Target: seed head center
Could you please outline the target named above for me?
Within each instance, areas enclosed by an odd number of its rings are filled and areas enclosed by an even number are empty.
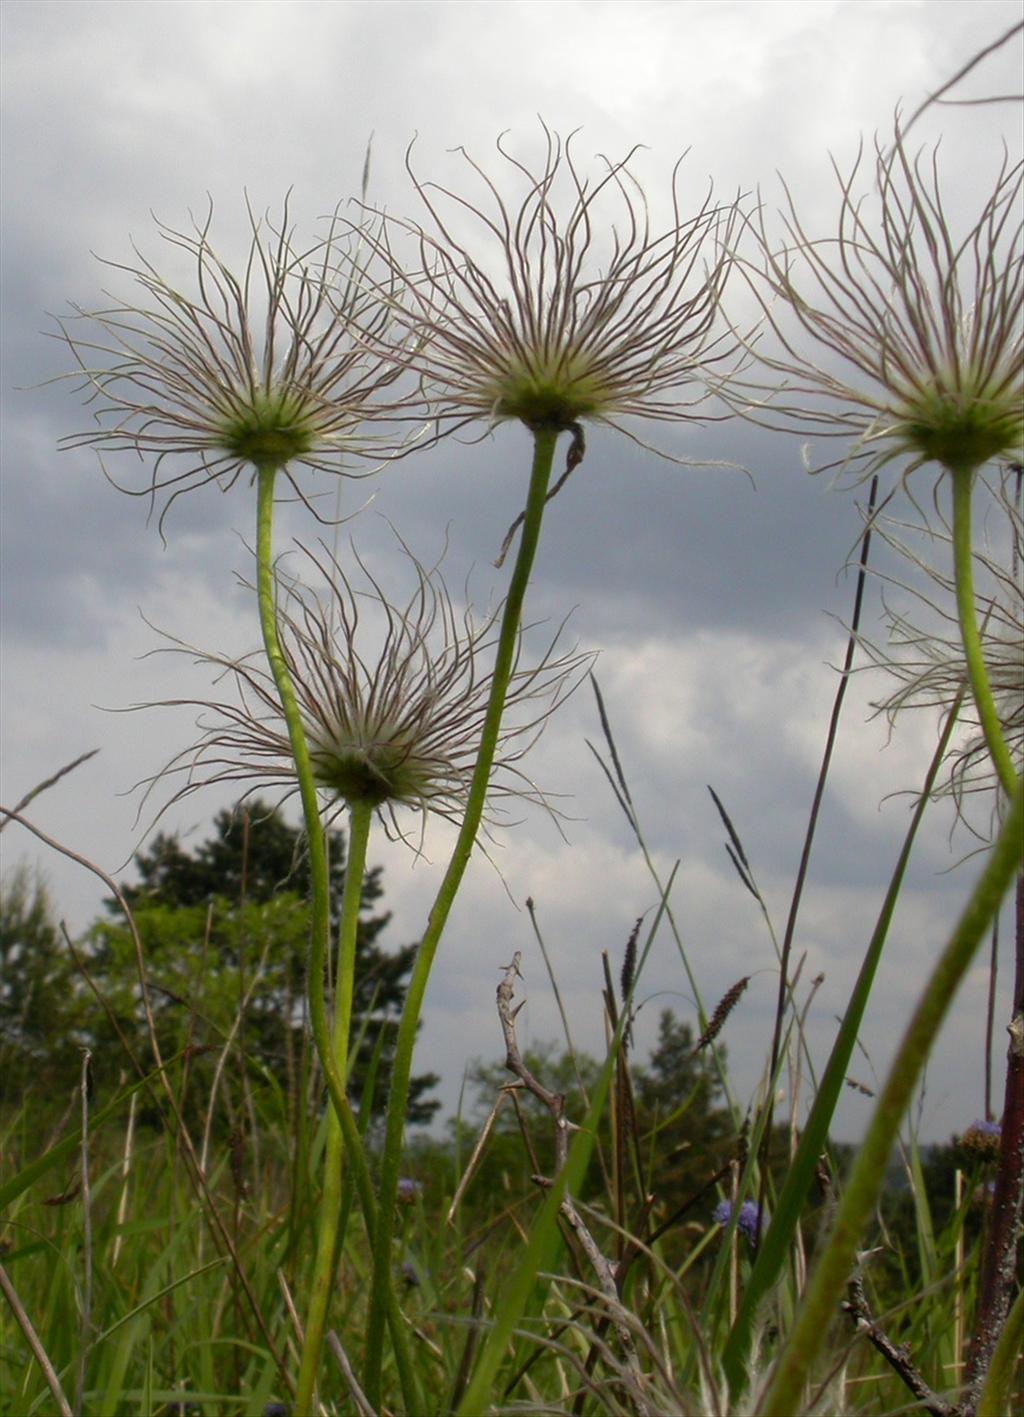
[[[260,466],[282,467],[288,462],[311,451],[316,442],[315,427],[307,401],[302,395],[290,390],[278,390],[255,396],[226,421],[223,432],[223,445],[227,451],[241,460]]]

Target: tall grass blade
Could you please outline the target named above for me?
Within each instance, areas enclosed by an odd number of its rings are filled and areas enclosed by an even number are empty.
[[[829,1237],[816,1262],[801,1308],[783,1349],[761,1411],[768,1417],[791,1417],[825,1334],[825,1330],[849,1276],[856,1248],[878,1196],[893,1143],[933,1043],[996,911],[1021,867],[1024,838],[1024,787],[1018,785],[986,864],[926,984],[897,1051],[845,1189]]]
[[[34,1161],[24,1166],[8,1181],[0,1186],[0,1212],[7,1207],[50,1170],[59,1165],[80,1148],[82,1135],[80,1127],[74,1129]],[[93,1113],[90,1120],[90,1127],[92,1131],[121,1110],[126,1102],[142,1088],[148,1088],[161,1072],[183,1056],[186,1048],[165,1060],[163,1068],[158,1067],[121,1092],[107,1104]]]
[[[761,1303],[782,1272],[813,1179],[818,1158],[826,1148],[830,1124],[841,1092],[916,836],[952,734],[962,698],[962,693],[947,716],[858,977],[796,1152],[791,1163],[742,1300],[739,1312],[723,1353],[723,1367],[734,1399],[745,1389],[754,1323]]]

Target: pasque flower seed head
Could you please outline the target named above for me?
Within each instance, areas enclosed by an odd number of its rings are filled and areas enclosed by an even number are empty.
[[[632,419],[685,421],[705,398],[704,372],[729,357],[736,343],[716,318],[729,266],[727,233],[735,219],[735,207],[715,205],[709,190],[691,214],[684,213],[678,189],[678,163],[671,186],[672,214],[661,234],[653,234],[645,196],[629,169],[630,157],[607,163],[595,181],[582,175],[572,151],[572,136],[564,142],[545,127],[546,156],[535,168],[516,157],[504,135],[496,143],[506,180],[494,177],[460,148],[481,195],[472,197],[419,178],[407,160],[414,186],[428,213],[427,226],[389,218],[375,240],[388,283],[378,291],[385,300],[399,287],[403,296],[390,328],[402,332],[410,363],[422,377],[425,400],[441,431],[516,419],[532,430],[575,428],[581,421],[594,420],[629,432]],[[401,231],[410,237],[419,262],[404,266],[390,238]],[[370,332],[367,343],[379,349],[382,343]]]
[[[1023,166],[1002,166],[979,212],[960,234],[942,198],[937,153],[910,156],[897,126],[892,147],[875,146],[873,196],[856,195],[860,158],[847,177],[839,174],[839,219],[836,235],[820,240],[808,236],[789,190],[783,219],[788,240],[777,250],[761,209],[751,223],[761,259],[739,263],[763,310],[766,322],[750,353],[775,378],[722,380],[718,387],[729,404],[758,422],[850,444],[846,451],[823,466],[854,466],[865,476],[896,459],[905,475],[928,461],[968,474],[995,457],[1018,455],[1024,435],[1024,243],[1020,202]]]
[[[149,481],[137,490],[151,498],[166,490],[169,503],[184,491],[213,482],[227,490],[244,470],[306,468],[338,474],[345,458],[381,458],[387,438],[363,431],[364,420],[387,414],[391,387],[402,371],[401,339],[390,341],[387,358],[368,352],[364,340],[352,337],[352,321],[380,338],[396,305],[365,294],[358,279],[359,261],[370,253],[359,230],[343,236],[333,220],[325,237],[306,248],[295,247],[286,201],[279,225],[258,219],[249,207],[250,244],[238,274],[220,258],[211,241],[212,210],[190,231],[180,232],[157,221],[159,236],[192,264],[191,289],[178,289],[137,249],[137,265],[106,264],[132,278],[137,295],[101,309],[74,307],[75,315],[59,321],[61,335],[74,355],[96,427],[63,439],[65,448],[92,447],[99,453],[128,452],[151,464]],[[348,279],[339,287],[335,269],[345,248]]]
[[[478,622],[470,611],[457,613],[441,577],[410,558],[416,585],[405,604],[394,607],[357,556],[366,585],[357,590],[328,551],[303,550],[308,566],[324,578],[323,594],[277,571],[279,639],[304,725],[314,777],[331,815],[356,802],[374,807],[394,836],[405,836],[396,814],[403,808],[460,822],[492,686],[487,662],[496,639],[500,608]],[[251,792],[275,785],[294,791],[296,774],[275,681],[258,656],[236,659],[175,643],[177,648],[234,681],[237,697],[186,701],[204,710],[199,740],[172,761],[151,787],[168,774],[187,778],[172,800],[210,782],[247,781]],[[547,803],[518,766],[554,708],[576,686],[591,657],[558,649],[558,635],[531,668],[522,662],[522,639],[511,679],[490,792],[492,802],[517,797]]]

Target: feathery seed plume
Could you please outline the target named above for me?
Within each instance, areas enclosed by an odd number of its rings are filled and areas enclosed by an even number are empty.
[[[227,491],[246,469],[303,467],[338,474],[343,456],[379,459],[389,451],[386,438],[361,432],[363,421],[396,408],[381,397],[403,371],[400,339],[391,342],[387,357],[371,353],[352,333],[354,319],[364,331],[381,337],[396,307],[393,291],[385,303],[360,288],[359,264],[370,257],[364,230],[342,238],[337,220],[331,222],[326,237],[303,249],[295,246],[286,200],[279,226],[257,218],[249,206],[250,240],[244,263],[237,275],[217,254],[210,237],[214,209],[185,233],[156,222],[161,239],[188,258],[193,270],[192,290],[176,289],[136,247],[137,264],[104,263],[130,277],[140,294],[96,310],[73,306],[74,316],[57,321],[78,366],[80,378],[96,427],[62,439],[64,448],[92,447],[100,454],[125,451],[152,462],[148,483],[124,490],[155,499],[160,492],[170,493],[160,521],[177,495],[212,482]],[[340,289],[334,272],[344,247],[350,274]]]
[[[719,390],[730,406],[765,425],[846,442],[850,448],[814,470],[851,466],[866,477],[895,459],[904,462],[903,476],[927,462],[969,472],[995,457],[1018,455],[1024,435],[1024,343],[1021,320],[1024,297],[1024,247],[1021,218],[1022,164],[1003,164],[981,209],[963,234],[957,234],[941,193],[937,153],[909,155],[897,126],[892,147],[875,146],[873,198],[855,194],[862,154],[847,177],[833,164],[841,191],[837,235],[819,240],[808,236],[787,187],[786,244],[776,251],[761,210],[751,222],[763,265],[740,265],[764,313],[767,326],[750,352],[775,380],[721,380]]]
[[[353,801],[371,804],[393,838],[406,838],[395,813],[402,807],[460,822],[490,694],[491,674],[485,666],[496,638],[501,606],[478,622],[470,610],[457,613],[441,576],[410,558],[416,585],[405,605],[394,607],[356,555],[367,588],[356,590],[331,554],[299,548],[327,585],[323,595],[277,571],[279,637],[305,727],[314,776],[332,820]],[[171,801],[213,781],[249,782],[248,793],[278,785],[288,794],[297,789],[288,735],[275,683],[259,655],[235,660],[176,642],[174,647],[234,680],[238,696],[215,701],[175,700],[205,710],[198,741],[179,755],[151,782],[149,791],[166,775],[186,777]],[[521,664],[521,640],[512,674],[489,800],[518,798],[550,805],[517,765],[541,733],[547,716],[577,685],[591,664],[591,656],[558,650],[558,634],[532,667]],[[378,633],[376,656],[366,645]]]
[[[403,332],[410,363],[423,378],[425,398],[442,434],[475,424],[517,419],[528,427],[575,431],[578,462],[582,449],[581,420],[608,423],[640,441],[623,420],[685,421],[704,416],[693,412],[705,398],[704,373],[734,355],[737,342],[718,323],[718,305],[730,264],[728,236],[736,220],[736,206],[718,206],[708,191],[692,213],[684,212],[678,186],[679,163],[672,177],[672,215],[664,231],[653,235],[645,196],[629,168],[632,152],[591,181],[577,167],[570,137],[564,141],[544,127],[547,153],[537,169],[515,155],[503,134],[496,143],[508,183],[498,181],[463,150],[458,150],[480,183],[479,199],[419,178],[406,162],[433,229],[390,218],[375,245],[403,302],[394,310],[393,328]],[[418,270],[406,271],[387,238],[387,226],[409,232],[418,251]],[[518,187],[518,196],[505,196],[504,186]]]

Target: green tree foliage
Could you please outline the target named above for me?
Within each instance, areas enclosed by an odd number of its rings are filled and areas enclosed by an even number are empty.
[[[177,836],[161,834],[135,860],[139,882],[123,886],[141,941],[147,990],[162,1055],[184,1052],[189,1096],[198,1107],[209,1094],[219,1056],[230,1041],[232,1061],[247,1083],[279,1094],[291,1115],[305,1093],[311,1059],[306,1022],[306,965],[309,925],[306,870],[300,834],[276,811],[257,801],[216,816],[213,834],[188,851]],[[135,944],[115,901],[76,944],[81,970],[53,924],[44,891],[16,874],[5,897],[0,938],[2,1040],[5,1059],[17,1059],[26,1087],[40,1080],[40,1067],[64,1089],[74,1087],[80,1066],[79,1045],[89,1045],[97,1087],[113,1088],[134,1063],[147,1070],[154,1064],[143,1014]],[[358,1107],[366,1090],[371,1116],[383,1111],[395,1032],[416,945],[389,952],[378,941],[391,916],[372,910],[383,894],[380,868],[373,868],[363,881],[354,1017],[355,1050],[349,1088]],[[428,1122],[440,1104],[427,1096],[439,1078],[425,1073],[413,1080],[408,1117],[414,1125]],[[344,835],[334,831],[330,839],[332,908],[336,925],[345,871]],[[222,1087],[217,1099],[232,1127],[238,1123],[234,1088]],[[16,1095],[20,1075],[6,1067],[3,1095]]]
[[[61,939],[46,889],[41,879],[23,866],[15,868],[5,877],[0,890],[0,1105],[6,1107],[18,1102],[32,1084],[55,1094],[75,1086],[81,1060],[69,1014],[69,965],[66,947]]]
[[[308,947],[307,871],[300,832],[288,825],[279,811],[257,800],[216,816],[213,834],[189,853],[176,836],[158,835],[151,848],[134,858],[140,882],[123,890],[139,927],[155,988],[154,1010],[176,1018],[180,1047],[186,1042],[215,1043],[236,1018],[257,971],[260,976],[245,1011],[238,1042],[245,1055],[274,1074],[292,1095],[302,1072],[306,1037],[306,959]],[[363,882],[356,971],[353,1028],[357,1041],[349,1087],[358,1106],[371,1067],[376,1074],[370,1105],[374,1116],[383,1110],[395,1031],[416,949],[414,943],[388,953],[377,941],[391,914],[371,912],[383,893],[379,866],[368,871]],[[329,840],[332,927],[337,928],[345,873],[344,834],[335,830]],[[414,1078],[407,1119],[415,1125],[428,1122],[440,1104],[425,1096],[439,1081],[434,1073]],[[129,942],[123,925],[98,923],[91,940],[100,963],[108,952],[123,957]]]
[[[995,1151],[987,1158],[954,1136],[948,1143],[921,1146],[917,1150],[918,1176],[909,1171],[913,1152],[901,1152],[891,1165],[880,1207],[879,1251],[873,1261],[871,1276],[878,1294],[887,1302],[896,1302],[899,1294],[919,1290],[953,1271],[958,1242],[969,1251],[977,1244],[987,1223],[995,1174]]]

